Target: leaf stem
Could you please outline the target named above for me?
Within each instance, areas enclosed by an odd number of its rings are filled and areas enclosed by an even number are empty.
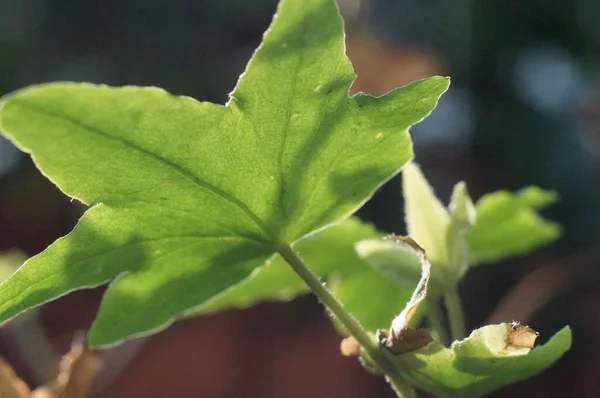
[[[374,336],[368,333],[352,315],[344,308],[342,303],[322,284],[317,275],[312,272],[290,245],[284,244],[277,249],[279,253],[318,298],[327,308],[341,323],[344,327],[356,340],[366,352],[367,354],[386,376],[386,378],[400,398],[416,398],[416,394],[412,388],[406,383],[394,365],[381,350]]]
[[[388,375],[386,378],[399,398],[418,398],[418,397],[414,389],[411,388],[401,377],[397,377],[397,379],[393,379]]]
[[[429,325],[433,331],[437,333],[439,341],[446,346],[450,343],[447,327],[445,320],[445,316],[444,312],[441,307],[441,302],[438,295],[435,299],[429,300],[428,304],[427,313],[426,317]]]
[[[464,322],[464,315],[461,301],[457,286],[452,286],[447,292],[444,297],[445,304],[447,309],[450,328],[452,339],[455,341],[464,339],[466,336],[466,330]]]

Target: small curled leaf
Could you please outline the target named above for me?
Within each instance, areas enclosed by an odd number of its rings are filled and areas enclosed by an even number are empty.
[[[412,238],[408,237],[394,235],[390,235],[386,239],[393,239],[397,244],[406,246],[414,250],[421,264],[422,270],[421,277],[416,287],[410,300],[402,311],[393,321],[389,331],[383,330],[378,330],[378,339],[382,345],[397,355],[418,349],[425,346],[433,340],[428,330],[409,329],[409,324],[415,313],[420,303],[426,298],[428,285],[431,272],[431,265],[426,256],[424,251]]]

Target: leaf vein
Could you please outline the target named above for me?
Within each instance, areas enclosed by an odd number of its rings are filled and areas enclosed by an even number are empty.
[[[205,190],[224,200],[231,205],[237,208],[247,215],[265,234],[267,238],[273,238],[272,233],[263,221],[243,202],[237,198],[210,183],[199,178],[188,170],[157,154],[119,137],[113,136],[97,128],[88,125],[80,121],[66,115],[61,115],[38,106],[33,105],[24,101],[20,100],[21,106],[29,108],[33,111],[43,114],[47,116],[65,120],[89,132],[120,143],[129,148],[155,160],[165,165],[179,175],[190,180],[200,188]]]
[[[205,236],[199,235],[184,235],[149,239],[145,239],[126,243],[115,248],[80,259],[69,266],[76,266],[95,258],[115,252],[134,245],[161,241],[183,239],[230,239],[247,240],[239,236],[217,235],[209,235]],[[65,269],[60,268],[45,277],[29,285],[24,289],[18,292],[4,301],[0,306],[0,308],[8,306],[13,302],[25,296],[29,291],[34,290],[40,284],[56,275],[61,274]],[[127,269],[121,264],[121,270],[114,275],[96,283],[89,285],[78,285],[76,289],[80,289],[84,287],[94,287],[102,284],[122,273],[135,271],[135,269]],[[131,263],[130,265],[136,264],[140,262],[145,263],[145,258]],[[85,270],[90,271],[97,272],[97,268],[89,267]],[[67,294],[75,289],[70,289],[60,295]],[[84,272],[79,272],[78,276],[81,277]],[[170,253],[162,253],[161,256],[163,256]],[[0,285],[1,292],[4,283]]]

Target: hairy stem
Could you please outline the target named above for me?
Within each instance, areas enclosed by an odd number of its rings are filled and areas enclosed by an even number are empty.
[[[341,323],[344,327],[356,340],[366,352],[367,354],[386,376],[386,378],[400,398],[415,398],[416,395],[414,391],[402,378],[400,374],[388,357],[382,352],[374,336],[370,335],[350,313],[346,311],[341,302],[322,284],[317,275],[312,272],[294,250],[288,245],[283,245],[278,248],[278,252],[307,285],[318,298],[327,308]]]
[[[418,397],[414,389],[411,388],[404,380],[399,377],[397,379],[393,379],[388,375],[386,378],[399,398],[418,398]]]
[[[460,296],[457,287],[455,286],[448,291],[444,297],[445,303],[447,309],[452,339],[455,341],[464,339],[466,337],[466,333],[464,321],[464,316]]]
[[[439,298],[435,298],[437,299],[429,300],[428,305],[426,318],[429,325],[432,330],[437,333],[439,341],[446,346],[450,343],[447,327],[445,320],[445,315],[440,302]]]

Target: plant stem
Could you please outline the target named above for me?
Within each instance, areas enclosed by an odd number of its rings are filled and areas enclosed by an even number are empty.
[[[464,339],[466,335],[462,305],[459,293],[457,287],[455,286],[448,290],[444,297],[445,303],[447,309],[452,339],[455,341]]]
[[[394,391],[399,398],[418,398],[418,397],[414,389],[411,388],[404,380],[399,377],[393,379],[388,375],[385,377],[392,387]]]
[[[438,296],[437,298],[428,301],[428,305],[427,320],[430,327],[437,333],[439,340],[443,345],[447,346],[450,342],[444,313],[441,307],[440,308],[441,303]]]
[[[344,308],[342,303],[322,284],[317,275],[310,270],[290,245],[281,245],[278,249],[279,253],[283,258],[301,278],[318,298],[327,308],[341,323],[344,327],[356,340],[366,352],[367,354],[386,376],[386,378],[400,398],[417,398],[414,390],[407,385],[394,365],[389,359],[381,350],[374,337],[368,333],[352,315]]]

